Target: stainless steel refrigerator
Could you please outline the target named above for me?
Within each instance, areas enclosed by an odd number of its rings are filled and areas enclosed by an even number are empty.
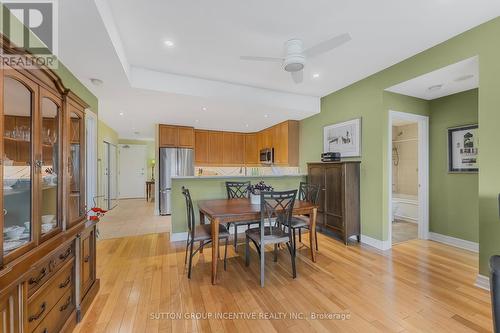
[[[194,176],[194,154],[193,149],[173,148],[160,148],[159,161],[159,205],[160,215],[171,215],[172,178],[174,176]]]

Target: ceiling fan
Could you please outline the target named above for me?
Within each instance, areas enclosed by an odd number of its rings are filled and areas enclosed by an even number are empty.
[[[344,33],[331,38],[305,50],[303,48],[303,42],[299,39],[290,39],[285,44],[285,57],[282,58],[251,56],[240,56],[241,61],[242,60],[270,62],[282,63],[283,69],[288,72],[290,72],[293,80],[297,84],[303,82],[303,70],[307,58],[312,58],[332,50],[346,43],[351,40],[351,36],[347,33]]]

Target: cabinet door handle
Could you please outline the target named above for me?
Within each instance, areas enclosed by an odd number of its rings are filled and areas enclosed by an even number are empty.
[[[61,254],[60,253],[59,259],[61,260],[65,260],[72,252],[71,247],[69,247],[66,251],[65,253]]]
[[[85,263],[89,262],[90,256],[91,255],[89,255],[85,257],[84,260]]]
[[[66,287],[71,281],[71,274],[65,281],[59,284],[59,288],[62,289]]]
[[[40,272],[38,276],[35,279],[34,277],[30,278],[29,283],[30,285],[35,284],[37,284],[45,277],[46,273],[46,268],[43,268]]]
[[[60,308],[60,312],[61,312],[67,309],[71,303],[71,296],[69,296],[65,304],[63,304]]]
[[[39,319],[44,312],[45,312],[46,308],[46,302],[43,302],[40,307],[40,311],[36,314],[29,317],[29,322],[31,322]]]

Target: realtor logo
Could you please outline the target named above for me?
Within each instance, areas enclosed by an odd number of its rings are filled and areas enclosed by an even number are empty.
[[[40,65],[43,60],[42,64],[50,67],[54,67],[55,62],[55,57],[58,53],[58,31],[57,0],[7,0],[2,2],[5,7],[1,17],[3,33],[18,47],[23,49],[41,59],[36,62]]]

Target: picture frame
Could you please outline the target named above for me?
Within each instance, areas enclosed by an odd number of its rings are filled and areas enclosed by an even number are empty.
[[[337,152],[341,154],[341,158],[346,157],[361,157],[361,118],[354,119],[335,124],[329,125],[324,127],[323,148],[323,153],[332,152]]]
[[[466,125],[448,128],[448,173],[478,173],[479,169],[478,167],[479,149],[478,124],[474,124],[470,125]]]

